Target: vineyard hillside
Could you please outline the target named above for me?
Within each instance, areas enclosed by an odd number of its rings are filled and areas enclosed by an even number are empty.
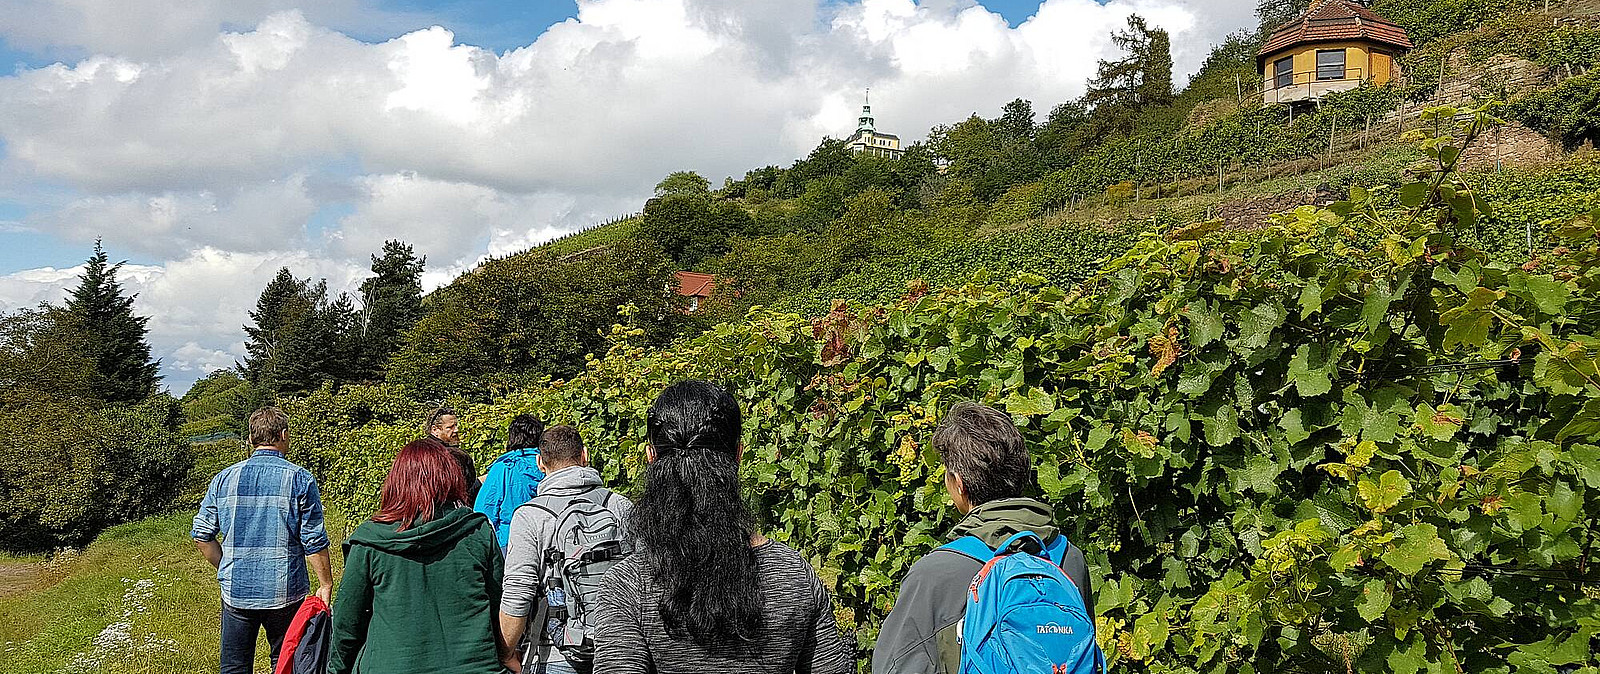
[[[509,418],[523,412],[577,425],[608,480],[630,492],[643,472],[645,412],[655,394],[670,382],[700,376],[729,386],[747,412],[745,482],[767,534],[806,553],[833,591],[839,619],[868,650],[909,564],[940,543],[954,521],[937,456],[926,441],[942,410],[956,400],[980,400],[1011,413],[1033,452],[1039,494],[1055,506],[1069,536],[1086,550],[1097,586],[1098,637],[1122,671],[1546,672],[1574,665],[1594,667],[1600,608],[1595,512],[1600,512],[1600,336],[1600,201],[1585,215],[1549,219],[1534,230],[1542,255],[1519,266],[1496,260],[1468,243],[1495,209],[1455,167],[1463,145],[1495,124],[1492,106],[1474,111],[1435,108],[1411,137],[1426,166],[1397,189],[1352,187],[1350,198],[1279,214],[1256,230],[1227,229],[1214,220],[1144,231],[1077,285],[1061,288],[1034,274],[937,290],[915,282],[891,303],[836,303],[818,319],[763,308],[666,349],[641,345],[638,329],[614,327],[609,351],[570,379],[544,381],[462,409],[466,445],[481,463],[497,454]],[[356,518],[368,512],[394,448],[413,435],[426,408],[385,387],[350,387],[293,401],[297,450],[322,473],[331,507]]]
[[[1024,433],[1038,479],[1032,491],[1055,507],[1064,532],[1086,552],[1096,590],[1097,636],[1119,672],[1600,672],[1600,548],[1600,228],[1600,9],[1590,2],[1378,0],[1370,5],[1406,26],[1418,46],[1400,61],[1405,80],[1324,97],[1316,107],[1261,106],[1240,82],[1253,75],[1259,36],[1241,34],[1220,45],[1184,90],[1116,105],[1061,102],[1039,122],[1028,100],[936,128],[896,159],[859,155],[832,138],[789,167],[760,167],[718,186],[688,170],[667,175],[639,215],[485,265],[430,297],[430,311],[382,383],[325,387],[288,401],[297,456],[317,474],[329,505],[347,522],[367,517],[394,454],[442,401],[460,412],[465,445],[482,466],[501,452],[509,419],[524,412],[576,426],[609,484],[636,496],[644,470],[646,409],[668,383],[699,377],[727,386],[746,412],[744,484],[765,533],[804,552],[831,590],[839,622],[867,654],[911,564],[942,542],[956,519],[930,435],[951,403],[974,399],[1008,412]],[[674,269],[715,274],[718,291],[695,309],[660,298]]]

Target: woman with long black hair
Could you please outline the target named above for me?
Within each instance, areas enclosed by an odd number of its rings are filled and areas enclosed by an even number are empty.
[[[598,674],[745,672],[843,674],[853,667],[836,627],[828,592],[805,558],[791,548],[761,535],[739,489],[738,470],[742,457],[741,412],[729,393],[705,381],[686,381],[666,388],[648,411],[648,463],[644,491],[629,516],[629,535],[636,553],[613,568],[603,579],[595,666]]]

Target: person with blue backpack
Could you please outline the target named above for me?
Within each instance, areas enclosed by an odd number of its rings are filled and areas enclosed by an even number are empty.
[[[539,464],[540,445],[544,431],[544,424],[540,418],[531,414],[523,414],[515,417],[509,425],[507,437],[507,450],[491,464],[475,497],[474,510],[487,516],[494,527],[502,553],[507,549],[513,513],[537,494],[538,487],[545,475]]]
[[[909,571],[874,646],[873,674],[995,674],[1014,672],[1093,674],[1105,671],[1104,656],[1095,640],[1092,589],[1083,551],[1067,540],[1056,524],[1053,507],[1026,495],[1034,480],[1030,456],[1012,419],[1002,412],[974,403],[958,403],[948,412],[931,440],[945,468],[945,485],[962,519],[948,536],[951,542],[918,560]]]

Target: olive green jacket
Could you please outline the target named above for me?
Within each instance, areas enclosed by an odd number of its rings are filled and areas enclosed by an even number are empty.
[[[960,645],[957,628],[965,614],[967,589],[983,565],[976,559],[942,548],[927,555],[913,565],[902,584],[891,614],[886,618],[874,649],[872,673],[877,674],[954,674],[959,666]],[[971,534],[993,548],[1021,531],[1032,531],[1048,543],[1060,534],[1051,506],[1028,497],[990,501],[972,510],[949,534],[950,541]],[[1083,551],[1070,543],[1061,567],[1082,593],[1085,605],[1093,616],[1093,595]]]

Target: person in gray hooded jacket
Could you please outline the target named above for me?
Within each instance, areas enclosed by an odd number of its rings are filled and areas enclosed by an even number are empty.
[[[546,575],[553,570],[546,568],[545,554],[554,544],[553,539],[557,535],[555,517],[549,510],[535,507],[518,507],[510,523],[505,562],[505,578],[499,617],[503,647],[515,650],[543,600]],[[629,500],[606,489],[599,473],[589,465],[589,456],[576,429],[563,424],[549,429],[543,433],[538,463],[545,476],[538,486],[535,499],[564,499],[582,497],[590,501],[605,503],[618,522],[625,522],[633,504]],[[558,651],[549,648],[544,672],[530,672],[526,674],[561,674],[583,670],[580,666],[567,662]],[[535,626],[536,632],[530,636],[531,645],[538,649],[541,627]]]
[[[1060,534],[1052,506],[1024,495],[1034,479],[1029,454],[1009,415],[975,403],[960,403],[952,407],[931,440],[945,467],[945,485],[962,519],[950,533],[949,540],[975,535],[992,549],[1021,531],[1033,531],[1048,544]],[[873,652],[872,669],[873,674],[953,674],[959,670],[961,648],[958,627],[965,615],[967,590],[983,564],[958,552],[939,548],[919,560],[909,569],[890,614],[883,624]],[[1070,542],[1061,568],[1077,587],[1092,619],[1094,602],[1084,552]]]

